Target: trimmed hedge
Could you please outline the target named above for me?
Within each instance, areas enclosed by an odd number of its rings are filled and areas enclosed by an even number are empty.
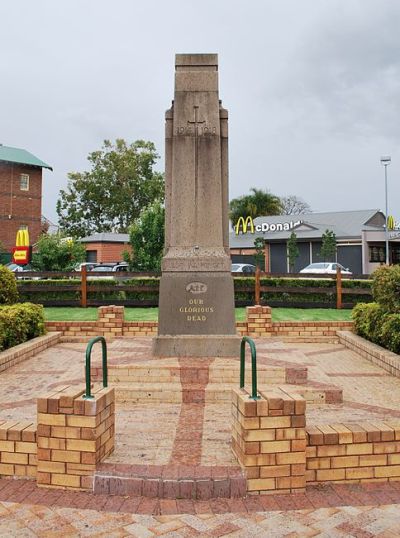
[[[27,341],[35,337],[45,334],[45,330],[44,311],[42,305],[27,303],[0,307],[0,352]]]
[[[290,306],[295,306],[300,303],[323,303],[328,306],[336,302],[336,284],[334,279],[286,278],[277,278],[270,277],[261,279],[261,285],[276,288],[276,292],[261,293],[261,297],[264,304],[272,304],[276,302],[283,302]],[[92,280],[88,279],[88,300],[97,300],[107,302],[116,300],[121,301],[142,301],[153,302],[155,307],[158,303],[159,287],[159,277],[146,277],[132,278],[128,280],[100,279]],[[58,279],[56,280],[32,280],[18,281],[18,285],[21,301],[41,302],[62,300],[80,303],[80,279]],[[235,301],[237,305],[254,303],[254,297],[255,281],[254,277],[236,277],[234,281],[235,295]],[[343,280],[342,287],[346,289],[371,289],[371,282],[363,280]],[[365,295],[347,294],[343,297],[346,303],[355,303],[368,300]],[[123,291],[117,288],[122,285],[127,285],[150,288],[155,290],[137,291]],[[305,293],[302,289],[310,287],[329,289],[329,293]],[[58,287],[76,284],[77,290],[46,290],[49,286]],[[105,287],[115,288],[115,291],[90,291],[94,286],[98,288]],[[282,287],[298,288],[298,293],[294,292],[289,293],[280,291]],[[24,291],[25,286],[34,287],[41,291],[36,292]]]
[[[375,302],[368,304],[359,304],[354,307],[352,314],[355,332],[359,335],[396,353],[400,353],[400,266],[382,266],[376,270],[372,276],[372,291]]]
[[[18,301],[18,293],[16,280],[14,274],[7,267],[0,265],[0,305],[5,304],[12,304]]]

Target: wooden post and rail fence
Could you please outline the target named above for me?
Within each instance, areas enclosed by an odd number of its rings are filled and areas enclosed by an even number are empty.
[[[158,306],[159,273],[150,273],[98,271],[87,271],[85,266],[81,272],[24,272],[16,275],[21,301],[28,301],[49,306],[78,306],[82,307],[107,305],[111,304],[137,307]],[[351,308],[359,298],[365,301],[371,300],[371,288],[365,282],[370,276],[362,275],[355,277],[344,275],[338,270],[336,274],[331,275],[288,273],[277,274],[265,273],[257,268],[255,275],[250,275],[234,273],[236,306],[262,305],[277,306],[307,307]],[[345,282],[349,280],[357,280],[349,287]],[[315,285],[317,280],[321,280],[321,286]]]

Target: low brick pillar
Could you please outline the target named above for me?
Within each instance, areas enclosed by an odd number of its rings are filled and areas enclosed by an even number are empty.
[[[109,306],[102,306],[98,308],[98,324],[100,331],[106,337],[110,337],[123,336],[124,314],[124,306],[117,306],[111,305]]]
[[[37,485],[47,487],[55,487],[65,489],[93,489],[93,478],[97,465],[109,455],[114,449],[115,411],[115,396],[113,388],[101,388],[93,391],[94,400],[83,400],[83,390],[79,390],[68,387],[63,391],[47,395],[37,400]]]
[[[272,392],[261,393],[261,399],[256,401],[250,399],[248,391],[237,389],[232,390],[232,411],[233,415],[232,444],[233,451],[241,466],[245,468],[247,475],[247,492],[255,494],[286,493],[303,491],[306,484],[306,446],[305,415],[306,401],[299,395],[292,397],[279,388]]]
[[[248,336],[253,337],[267,337],[272,335],[272,317],[271,308],[267,306],[255,306],[251,307],[246,307],[246,315]]]

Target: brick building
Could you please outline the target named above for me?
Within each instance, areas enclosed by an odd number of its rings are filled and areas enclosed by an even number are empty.
[[[52,170],[50,166],[27,151],[22,149],[0,145],[0,241],[8,252],[15,246],[16,234],[19,229],[28,229],[31,245],[36,242],[41,232],[42,173],[43,167]]]
[[[129,243],[129,234],[115,233],[98,233],[87,237],[85,237],[80,240],[84,245],[86,249],[86,261],[91,262],[104,263],[123,261],[123,252],[126,251],[131,252],[131,247]]]

